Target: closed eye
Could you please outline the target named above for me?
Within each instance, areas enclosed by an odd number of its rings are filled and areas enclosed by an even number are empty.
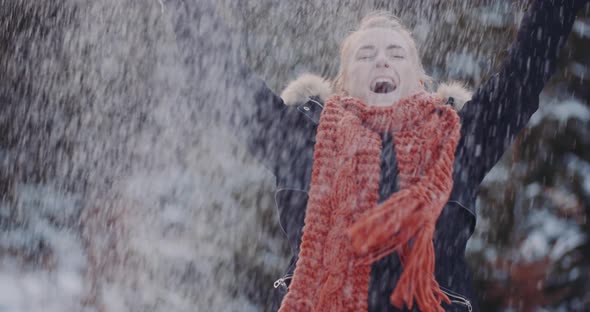
[[[360,55],[362,56],[357,56],[357,60],[369,60],[373,58],[373,56]]]
[[[405,50],[401,46],[395,45],[390,45],[387,49],[391,58],[398,59],[404,59],[405,57]]]
[[[367,45],[362,47],[357,51],[356,55],[356,59],[359,60],[369,60],[376,56],[377,52],[375,46],[371,45]]]

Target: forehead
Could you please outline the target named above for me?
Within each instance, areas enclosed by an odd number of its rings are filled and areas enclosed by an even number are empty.
[[[407,51],[409,46],[408,39],[399,31],[394,29],[382,28],[372,28],[358,31],[352,39],[350,44],[353,51],[355,51],[363,47],[369,46],[373,46],[377,48],[393,46],[398,46]]]

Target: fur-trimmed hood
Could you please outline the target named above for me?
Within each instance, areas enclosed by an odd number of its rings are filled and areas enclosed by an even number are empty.
[[[314,74],[303,74],[293,81],[290,82],[280,95],[286,105],[294,105],[303,103],[313,96],[318,97],[324,102],[332,93],[332,85],[330,81]],[[448,83],[443,83],[438,86],[436,93],[438,96],[449,101],[457,111],[461,110],[464,104],[471,99],[472,94],[462,83],[453,81]]]

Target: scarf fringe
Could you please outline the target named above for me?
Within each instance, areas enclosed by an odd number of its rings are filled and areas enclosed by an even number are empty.
[[[444,311],[440,306],[442,302],[450,303],[450,299],[442,292],[434,277],[435,263],[433,240],[435,223],[452,191],[452,165],[460,129],[457,116],[442,113],[440,123],[441,128],[449,130],[449,135],[439,143],[431,158],[433,163],[421,178],[411,177],[401,175],[401,190],[393,195],[380,205],[368,211],[352,225],[348,232],[353,248],[363,259],[363,263],[372,263],[379,260],[393,251],[398,251],[404,267],[399,281],[390,298],[392,304],[400,309],[405,305],[411,310],[415,299],[422,312],[435,312]],[[396,142],[396,146],[402,142]]]

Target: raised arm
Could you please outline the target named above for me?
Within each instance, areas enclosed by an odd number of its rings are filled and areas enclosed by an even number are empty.
[[[182,65],[188,86],[185,92],[190,101],[189,105],[193,105],[207,116],[215,119],[215,121],[205,120],[213,126],[220,125],[229,130],[248,147],[249,151],[270,170],[276,174],[279,166],[285,161],[286,155],[283,151],[288,145],[294,131],[291,127],[295,108],[286,106],[279,96],[275,94],[246,65],[240,54],[242,39],[228,28],[216,11],[214,1],[210,0],[165,0],[165,14],[170,20],[178,50],[179,58]],[[208,119],[202,116],[199,121]]]
[[[560,53],[572,28],[577,11],[590,1],[587,0],[534,0],[523,19],[515,41],[510,48],[508,59],[503,63],[499,72],[493,76],[477,90],[471,101],[466,104],[460,113],[462,121],[461,140],[457,154],[457,161],[462,167],[455,169],[464,172],[463,176],[468,177],[472,183],[479,184],[487,173],[497,163],[507,147],[512,143],[514,138],[524,127],[539,105],[539,94],[555,69]]]
[[[292,156],[291,152],[295,150],[294,146],[298,146],[301,138],[297,136],[301,120],[296,111],[296,107],[285,105],[282,99],[268,88],[264,82],[256,77],[249,70],[244,69],[241,76],[244,79],[235,83],[241,83],[245,90],[240,98],[235,100],[240,102],[230,114],[231,117],[227,124],[231,130],[240,141],[244,142],[251,154],[276,176],[280,175],[279,171],[289,163]]]

